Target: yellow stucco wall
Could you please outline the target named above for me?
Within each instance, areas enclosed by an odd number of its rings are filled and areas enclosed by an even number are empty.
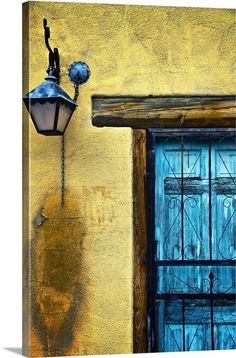
[[[236,31],[234,10],[98,5],[92,4],[29,2],[29,88],[24,88],[25,93],[43,81],[47,64],[47,51],[44,44],[42,21],[46,17],[51,30],[51,45],[59,48],[61,63],[61,86],[73,97],[73,87],[66,76],[68,65],[77,60],[83,60],[89,65],[92,74],[87,84],[83,85],[80,90],[79,105],[65,134],[65,173],[66,201],[64,209],[60,207],[61,173],[61,138],[45,137],[37,134],[26,112],[24,116],[25,125],[29,128],[29,216],[32,279],[31,292],[30,355],[132,353],[132,146],[132,133],[131,129],[96,128],[91,125],[91,96],[96,95],[131,95],[220,94],[233,94],[235,90],[235,53]],[[48,219],[39,226],[40,213]]]

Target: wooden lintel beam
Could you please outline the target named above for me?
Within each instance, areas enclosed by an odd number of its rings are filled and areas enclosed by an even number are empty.
[[[117,127],[146,128],[168,128],[189,127],[235,127],[236,121],[236,95],[230,96],[198,96],[170,97],[171,96],[158,97],[93,97],[93,107],[92,122],[94,126],[101,127]]]

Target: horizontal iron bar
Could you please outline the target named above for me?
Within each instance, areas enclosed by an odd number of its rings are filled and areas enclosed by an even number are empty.
[[[158,266],[236,266],[236,261],[234,260],[168,260],[158,260],[160,261],[155,261],[157,267]]]
[[[156,294],[156,299],[160,300],[163,299],[220,299],[235,300],[236,298],[236,294],[234,293],[204,293],[164,293],[162,294]]]

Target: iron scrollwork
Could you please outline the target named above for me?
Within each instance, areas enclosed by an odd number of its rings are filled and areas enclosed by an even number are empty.
[[[167,136],[162,143],[162,156],[171,176],[164,178],[163,187],[164,193],[162,201],[165,208],[165,222],[161,240],[156,237],[158,243],[156,264],[157,274],[157,284],[156,299],[164,302],[166,319],[165,324],[176,350],[191,350],[197,336],[204,325],[208,328],[211,338],[208,349],[222,349],[218,331],[223,324],[231,348],[235,348],[236,343],[234,338],[235,316],[233,312],[235,305],[235,285],[233,271],[234,267],[233,263],[236,256],[234,252],[236,235],[235,219],[236,213],[236,158],[234,159],[235,170],[231,170],[234,165],[225,159],[222,149],[222,143],[229,144],[229,151],[234,147],[228,143],[233,143],[236,152],[235,136],[229,135],[222,137],[218,141],[205,141],[206,149],[208,146],[208,171],[204,184],[201,176],[195,175],[197,165],[201,166],[201,152],[195,156],[195,160],[190,161],[190,151],[188,143],[189,137],[179,135]],[[201,197],[203,193],[208,197],[207,202],[209,206],[209,237],[203,237],[203,231],[201,226],[192,220],[192,210],[202,209]],[[173,143],[175,149],[179,154],[179,171],[176,170],[176,163],[172,163],[168,154]],[[187,341],[184,335],[192,315],[197,313],[197,318]],[[222,217],[223,224],[218,225],[217,230],[212,227],[212,209],[216,216]],[[167,315],[168,308],[173,304],[175,309],[180,311],[179,318]],[[182,324],[182,343],[175,334],[175,324]],[[185,224],[191,232],[190,239],[185,236]],[[216,162],[224,169],[222,173],[218,172]],[[206,251],[206,240],[208,240],[208,251]]]

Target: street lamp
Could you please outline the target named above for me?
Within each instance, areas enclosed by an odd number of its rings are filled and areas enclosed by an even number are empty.
[[[50,37],[50,30],[47,25],[47,21],[45,18],[43,21],[45,37],[45,44],[49,51],[49,66],[47,70],[48,75],[45,79],[45,81],[23,97],[24,102],[29,112],[37,132],[40,134],[51,136],[59,135],[63,135],[68,125],[72,115],[77,106],[76,102],[79,94],[79,86],[87,81],[90,75],[90,70],[87,64],[81,61],[75,62],[69,67],[68,72],[69,79],[74,83],[75,93],[73,100],[59,85],[60,75],[60,68],[59,53],[56,47],[53,52],[48,41]]]

